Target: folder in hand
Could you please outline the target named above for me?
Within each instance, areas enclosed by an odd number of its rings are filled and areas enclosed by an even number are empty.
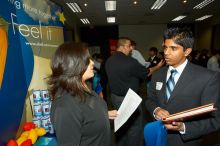
[[[173,121],[184,121],[189,118],[198,117],[196,116],[207,114],[209,113],[217,110],[218,109],[214,107],[214,103],[209,103],[211,104],[208,104],[194,108],[180,112],[173,114],[162,120],[165,123],[169,123]]]

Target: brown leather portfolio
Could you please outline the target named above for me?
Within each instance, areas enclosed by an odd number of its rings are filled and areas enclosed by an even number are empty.
[[[174,121],[185,121],[187,119],[199,116],[205,114],[207,114],[216,110],[218,109],[214,107],[214,103],[209,103],[211,104],[208,104],[194,108],[180,112],[173,114],[168,117],[163,119],[164,124],[165,123],[168,123]]]

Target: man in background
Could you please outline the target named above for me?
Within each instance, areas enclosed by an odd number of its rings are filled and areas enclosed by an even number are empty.
[[[160,61],[160,58],[157,56],[158,50],[156,47],[151,47],[149,50],[149,56],[151,57],[148,58],[148,62],[150,62],[150,66],[148,67],[153,67],[157,65]]]
[[[136,42],[132,40],[131,41],[131,45],[132,49],[131,53],[131,57],[135,59],[142,65],[146,67],[147,67],[146,64],[146,62],[143,56],[136,48]]]
[[[149,50],[149,54],[150,58],[149,56],[148,61],[150,63],[149,67],[153,67],[157,65],[161,60],[157,55],[158,51],[159,50],[155,47],[151,47]],[[148,78],[146,83],[147,89],[148,90],[149,89],[149,85],[151,80],[151,76],[148,77],[150,78]]]
[[[208,60],[207,64],[207,68],[211,70],[220,72],[220,67],[219,63],[220,59],[220,50],[213,50],[213,56]]]
[[[139,92],[140,80],[146,79],[148,75],[160,68],[163,64],[163,62],[152,68],[147,69],[147,68],[142,65],[136,60],[128,55],[132,52],[131,42],[130,39],[125,37],[123,37],[118,40],[117,49],[117,51],[106,61],[106,65],[105,65],[109,83],[111,91],[111,98],[113,106],[118,110],[120,106],[129,88],[130,88],[137,93]],[[116,144],[119,146],[140,146],[143,133],[142,116],[142,111],[140,105],[138,108],[128,120],[116,133]]]

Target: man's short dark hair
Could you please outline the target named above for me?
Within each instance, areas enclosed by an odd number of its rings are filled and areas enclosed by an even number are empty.
[[[193,34],[192,33],[189,28],[186,28],[172,27],[165,30],[164,35],[164,42],[167,39],[171,39],[177,44],[181,46],[185,49],[189,48],[193,48],[194,40]]]
[[[152,47],[148,50],[151,51],[152,51],[156,53],[158,52],[158,49],[156,47]]]
[[[118,40],[117,44],[117,48],[119,48],[119,47],[124,45],[126,42],[126,41],[130,41],[131,39],[128,37],[120,37]]]
[[[131,42],[131,46],[136,46],[136,42],[134,40],[130,40]]]

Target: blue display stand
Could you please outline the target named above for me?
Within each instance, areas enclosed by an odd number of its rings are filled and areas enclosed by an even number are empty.
[[[35,146],[58,146],[57,142],[56,137],[40,137],[34,145]]]

